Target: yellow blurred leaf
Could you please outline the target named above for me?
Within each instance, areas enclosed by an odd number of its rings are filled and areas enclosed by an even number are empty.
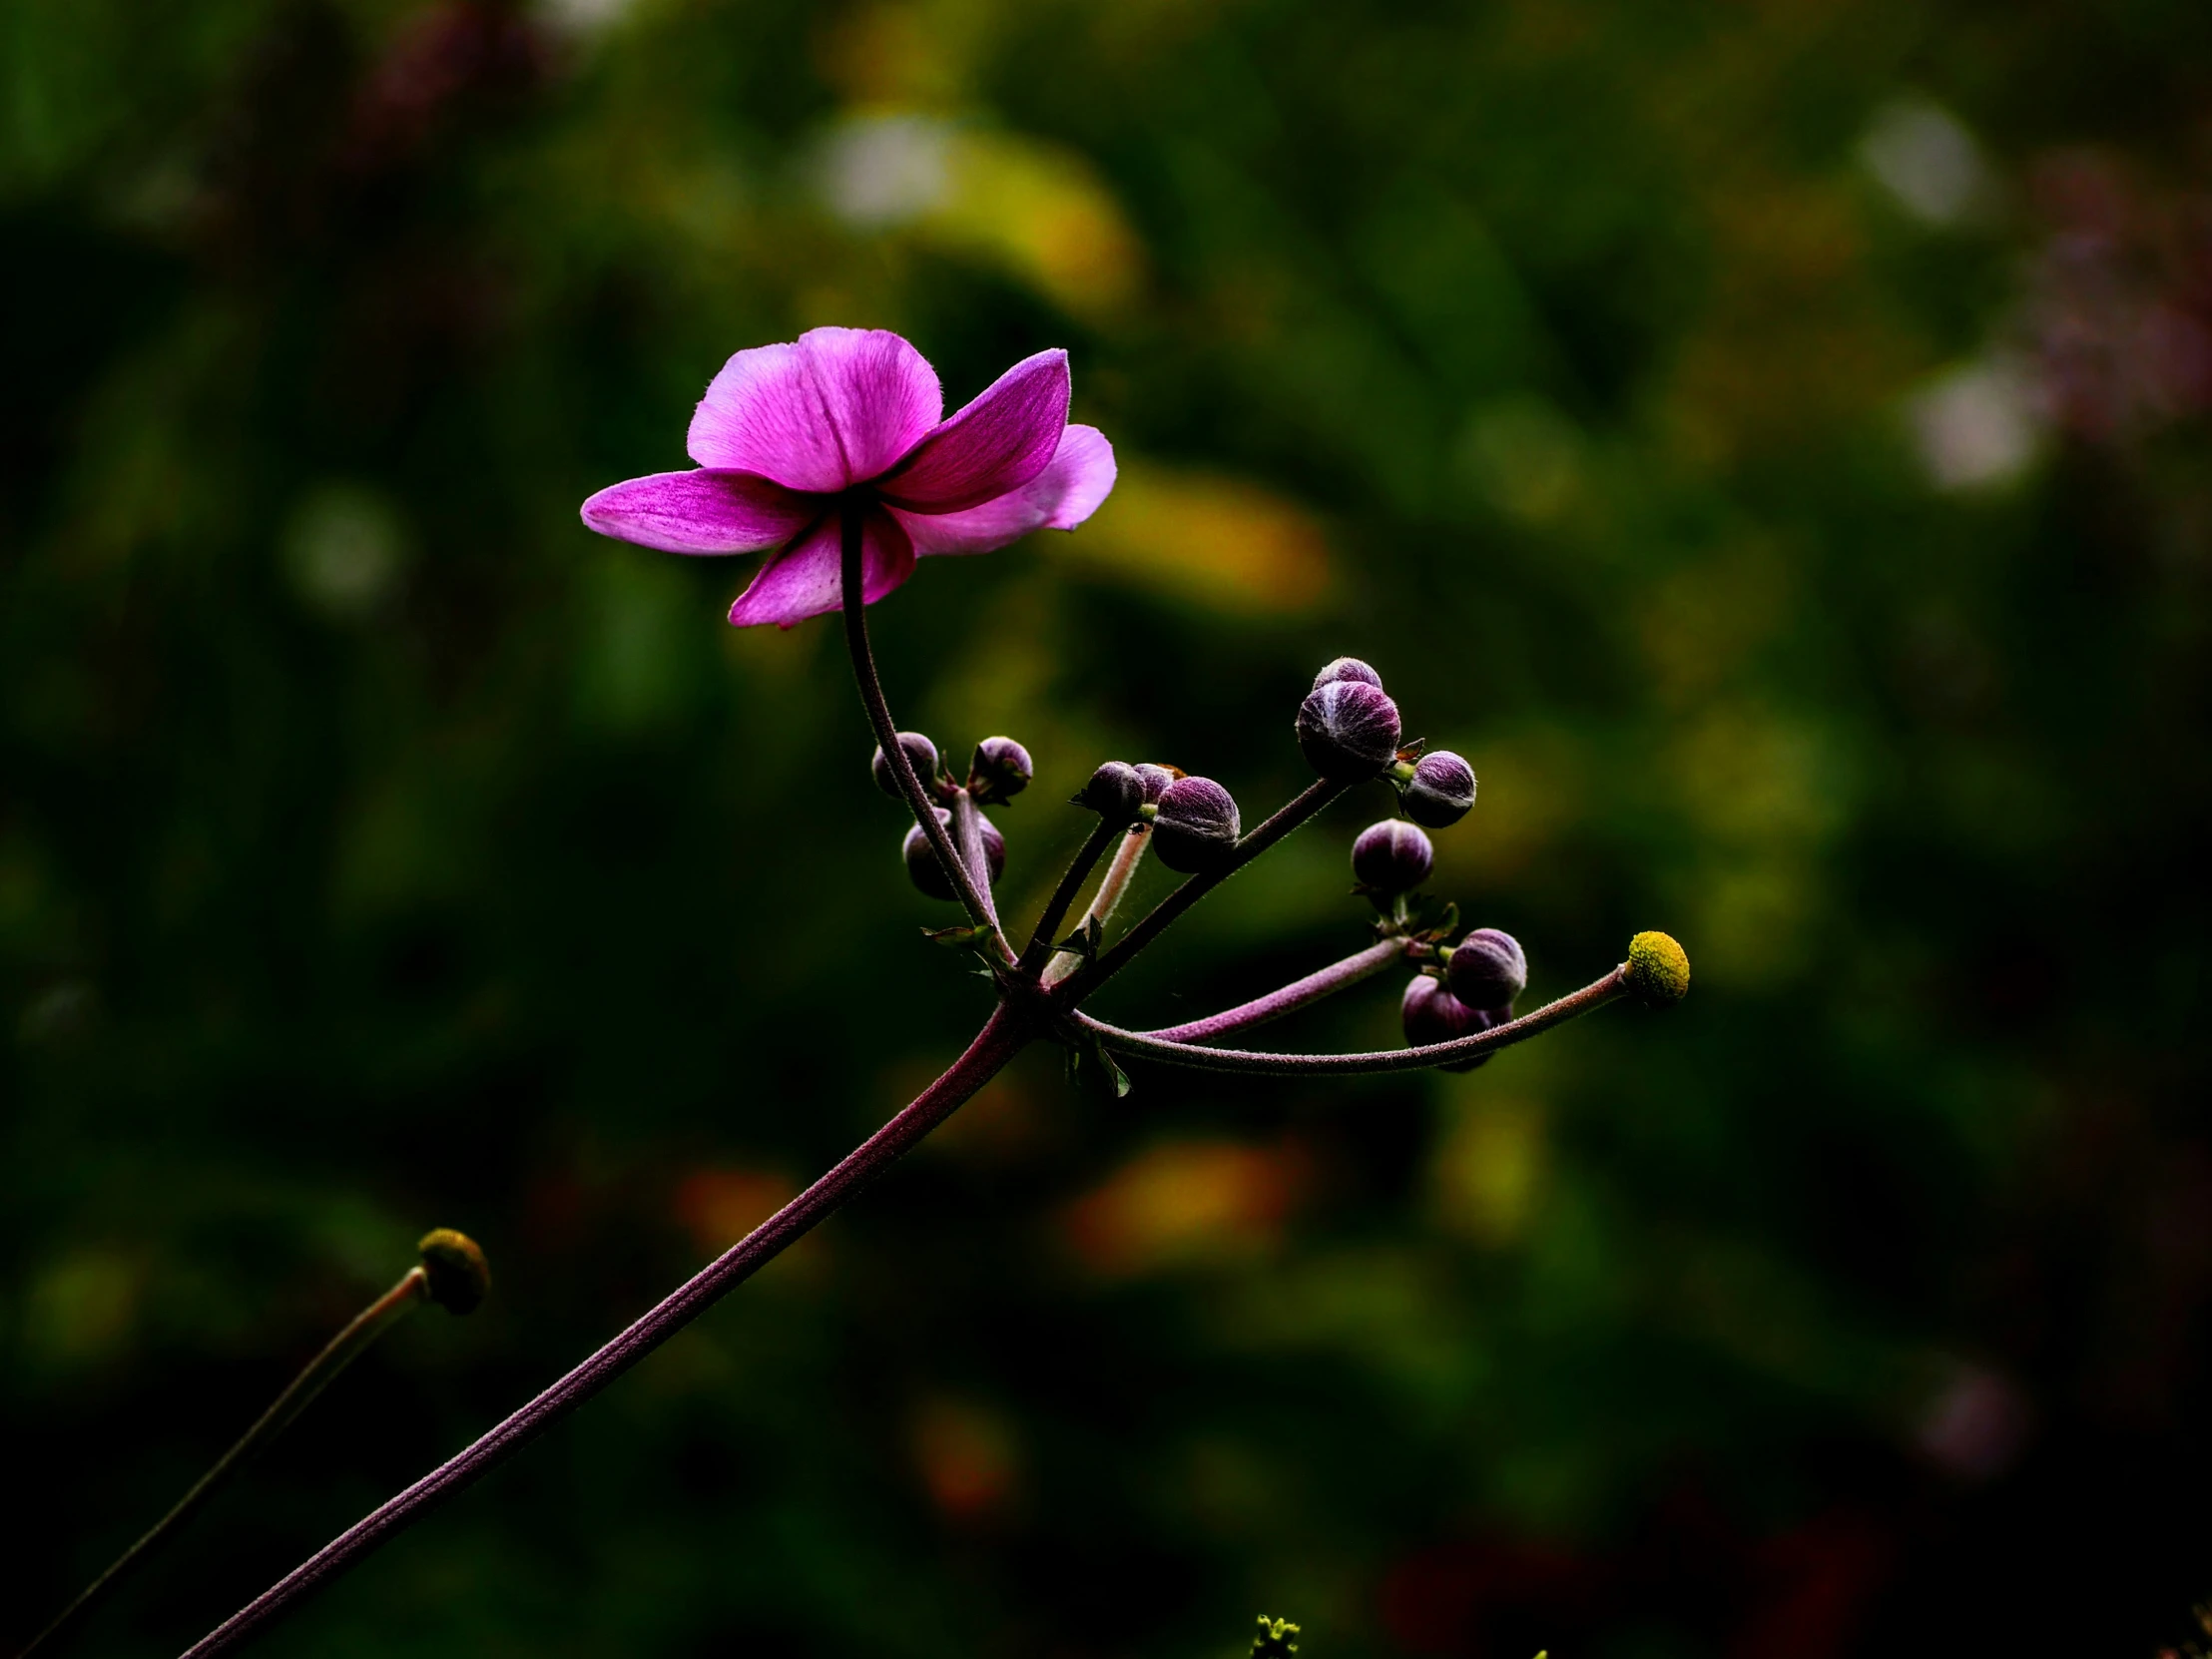
[[[1173,471],[1123,457],[1116,489],[1092,520],[1071,535],[1039,537],[1040,546],[1095,573],[1233,614],[1280,615],[1309,611],[1328,595],[1333,570],[1327,542],[1317,521],[1300,506],[1252,482],[1215,474]]]

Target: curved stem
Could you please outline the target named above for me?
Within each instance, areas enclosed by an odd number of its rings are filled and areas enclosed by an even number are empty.
[[[1107,1025],[1079,1012],[1072,1015],[1077,1024],[1095,1034],[1108,1050],[1198,1069],[1263,1075],[1368,1074],[1425,1069],[1516,1044],[1625,994],[1624,968],[1616,968],[1604,978],[1515,1020],[1463,1038],[1399,1050],[1318,1055],[1218,1049],[1194,1045]]]
[[[971,1096],[1031,1040],[1033,1032],[1002,1004],[959,1058],[920,1095],[814,1185],[564,1377],[463,1450],[364,1518],[187,1651],[186,1659],[208,1659],[233,1651],[308,1594],[421,1517],[436,1502],[461,1491],[591,1399],[851,1198]]]
[[[982,833],[983,821],[980,807],[966,789],[962,787],[952,796],[951,807],[953,839],[981,900],[990,926],[995,932],[1000,926],[992,891],[988,857]]]
[[[1152,832],[1149,824],[1140,824],[1127,830],[1079,926],[1084,930],[1094,930],[1100,935],[1110,922],[1137,869],[1150,842]],[[1069,978],[1084,965],[1083,958],[1070,952],[1052,957],[1043,970],[1042,983],[1049,987]]]
[[[1123,830],[1102,819],[1092,830],[1064,872],[1039,917],[1019,961],[1020,970],[1026,975],[1034,975],[1043,967],[1055,941],[1054,936],[1077,893],[1109,843]]]
[[[1256,999],[1200,1020],[1139,1033],[1150,1039],[1190,1043],[1201,1042],[1280,1017],[1377,974],[1403,955],[1407,941],[1402,936],[1394,935],[1377,941],[1363,950]]]
[[[940,861],[972,924],[998,932],[988,896],[978,889],[897,738],[868,641],[863,592],[863,500],[848,494],[841,503],[840,590],[845,639],[864,709],[902,796]],[[998,948],[1011,960],[1011,953],[1001,937]]]
[[[24,1659],[67,1634],[107,1600],[162,1543],[182,1529],[242,1467],[276,1438],[355,1358],[427,1297],[427,1276],[419,1263],[343,1328],[287,1385],[255,1423],[152,1528],[137,1540],[16,1656]]]
[[[1239,840],[1226,861],[1217,868],[1190,876],[1098,959],[1073,977],[1067,1003],[1075,1006],[1120,969],[1164,929],[1212,889],[1319,813],[1349,787],[1345,784],[1319,779],[1257,829]]]

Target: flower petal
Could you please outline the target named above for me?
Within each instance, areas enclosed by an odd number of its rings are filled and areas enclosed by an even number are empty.
[[[1111,492],[1117,473],[1111,443],[1096,429],[1085,425],[1067,425],[1051,463],[1024,487],[963,512],[933,515],[894,510],[894,515],[910,535],[919,554],[982,553],[1001,547],[1038,528],[1071,529],[1085,521]]]
[[[582,522],[598,533],[660,550],[689,554],[725,554],[766,551],[788,542],[822,512],[823,506],[753,473],[704,468],[639,477],[599,490],[581,505]]]
[[[785,552],[768,562],[729,612],[734,627],[774,623],[787,629],[808,618],[839,610],[842,600],[840,573],[840,520],[831,512]],[[883,508],[870,506],[863,521],[863,602],[873,604],[903,583],[913,572],[916,552],[907,534]]]
[[[935,372],[910,343],[889,331],[823,327],[808,331],[797,342],[747,349],[732,356],[707,389],[689,430],[687,449],[701,465],[754,471],[798,491],[830,494],[879,475],[903,457],[941,418],[942,398]]]
[[[1052,460],[1067,422],[1070,385],[1066,351],[1055,349],[1038,353],[1013,366],[975,399],[925,435],[877,492],[888,502],[911,511],[942,514],[974,507],[1029,484]]]

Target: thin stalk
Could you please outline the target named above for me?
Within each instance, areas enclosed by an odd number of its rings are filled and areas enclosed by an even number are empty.
[[[1363,950],[1256,999],[1202,1019],[1139,1034],[1151,1039],[1184,1043],[1201,1042],[1276,1019],[1381,972],[1403,955],[1407,941],[1402,936],[1394,935],[1382,939]]]
[[[1078,928],[1102,935],[1132,880],[1152,837],[1149,824],[1141,824],[1127,830]],[[1044,969],[1041,981],[1048,987],[1068,978],[1083,965],[1083,958],[1071,952],[1053,956]]]
[[[1511,1046],[1625,995],[1625,965],[1587,986],[1515,1020],[1463,1038],[1398,1050],[1320,1055],[1231,1050],[1203,1047],[1107,1025],[1077,1011],[1072,1017],[1079,1026],[1095,1034],[1109,1050],[1202,1070],[1268,1075],[1369,1074],[1424,1069]]]
[[[1086,878],[1115,836],[1125,831],[1102,819],[1092,830],[1059,880],[1038,919],[1018,964],[1022,974],[1034,976],[1044,964],[1054,943],[1057,930]]]
[[[982,834],[983,822],[981,809],[966,789],[962,788],[952,796],[951,806],[953,840],[980,896],[990,925],[995,932],[1000,928],[992,891],[987,853]]]
[[[1075,976],[1067,999],[1070,1007],[1087,997],[1202,897],[1319,813],[1348,788],[1346,784],[1319,779],[1257,829],[1240,839],[1222,865],[1187,878],[1113,946]]]
[[[997,927],[986,889],[978,888],[897,739],[868,640],[863,592],[863,500],[849,494],[841,504],[840,584],[844,634],[863,707],[902,796],[940,861],[972,924],[988,928],[996,939]],[[1011,961],[1013,952],[997,937],[998,949]]]
[[[592,1356],[480,1438],[361,1520],[187,1651],[186,1659],[210,1659],[235,1650],[314,1590],[358,1562],[374,1548],[423,1517],[430,1507],[472,1484],[592,1398],[848,1201],[995,1075],[1032,1038],[1033,1032],[1001,1004],[961,1056],[923,1092],[830,1171]]]
[[[427,1299],[428,1280],[424,1269],[416,1264],[390,1289],[354,1318],[292,1380],[272,1404],[171,1509],[83,1591],[17,1655],[24,1659],[65,1636],[109,1599],[161,1544],[181,1530],[242,1468],[273,1441],[359,1355],[409,1311]]]

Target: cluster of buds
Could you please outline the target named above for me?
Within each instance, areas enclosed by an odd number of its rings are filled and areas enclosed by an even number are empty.
[[[1251,1005],[1151,1037],[1204,1041],[1270,1017],[1398,960],[1415,968],[1399,999],[1405,1042],[1415,1049],[1471,1037],[1512,1022],[1529,977],[1526,953],[1511,934],[1490,925],[1461,931],[1455,904],[1432,904],[1418,891],[1434,870],[1435,854],[1427,830],[1451,826],[1471,812],[1477,791],[1474,772],[1460,755],[1404,743],[1399,712],[1374,668],[1354,658],[1338,658],[1318,673],[1296,716],[1293,734],[1327,796],[1379,781],[1394,788],[1400,815],[1371,825],[1351,849],[1355,889],[1374,905],[1376,943],[1349,961]],[[1229,872],[1267,833],[1246,842],[1237,801],[1220,783],[1163,765],[1107,762],[1098,768],[1073,802],[1098,815],[1100,843],[1127,832],[1128,844],[1081,928],[1059,949],[1091,961],[1120,883],[1147,843],[1167,868],[1205,881]],[[972,808],[1004,803],[1029,782],[1030,758],[1018,743],[995,737],[978,746],[963,784],[946,773],[930,740],[907,732],[896,739],[948,831],[956,813],[967,812],[991,881],[1003,867],[1004,839]],[[1620,987],[1647,1002],[1679,997],[1674,958],[1640,935]],[[958,896],[929,837],[919,825],[905,832],[904,859],[917,888],[944,901]],[[1472,1070],[1495,1052],[1486,1045],[1439,1062],[1454,1070]],[[876,782],[891,796],[903,793],[882,750],[874,760]],[[1072,963],[1042,973],[1047,988],[1063,977]],[[936,934],[974,943],[968,929]]]
[[[1423,828],[1449,828],[1472,810],[1477,783],[1470,765],[1456,753],[1400,748],[1400,715],[1375,670],[1357,659],[1339,658],[1321,671],[1297,718],[1296,735],[1308,760],[1322,776],[1351,783],[1384,775],[1396,788],[1402,817],[1373,824],[1356,838],[1351,856],[1357,891],[1371,898],[1380,912],[1379,934],[1404,939],[1407,955],[1424,963],[1406,985],[1399,1005],[1406,1042],[1416,1046],[1471,1035],[1509,1021],[1527,981],[1526,956],[1517,941],[1498,928],[1476,927],[1455,943],[1446,942],[1456,927],[1456,906],[1446,905],[1434,920],[1423,920],[1417,890],[1433,871],[1434,849]],[[1486,1052],[1452,1064],[1446,1069],[1470,1070],[1490,1057]]]
[[[923,734],[902,731],[895,738],[926,797],[941,804],[933,807],[940,823],[950,828],[956,806],[1006,806],[1029,785],[1034,772],[1030,756],[1022,744],[1003,736],[987,738],[975,746],[965,780],[956,782],[944,767],[935,743]],[[917,824],[906,830],[901,845],[902,861],[915,887],[932,898],[954,902],[958,893],[924,831]],[[985,818],[978,825],[990,881],[995,884],[1004,868],[1006,845],[1002,832]],[[904,798],[888,755],[878,746],[871,761],[871,774],[877,787],[896,801]]]

